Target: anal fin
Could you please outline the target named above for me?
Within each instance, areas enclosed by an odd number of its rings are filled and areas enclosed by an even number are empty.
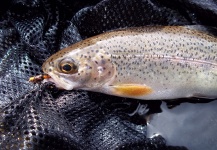
[[[148,86],[140,84],[118,84],[120,85],[108,86],[113,89],[111,90],[115,93],[112,94],[126,97],[128,96],[131,97],[138,97],[136,96],[140,97],[139,96],[147,95],[153,92],[152,88]]]

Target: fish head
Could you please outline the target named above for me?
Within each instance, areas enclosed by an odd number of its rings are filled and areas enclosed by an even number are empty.
[[[114,78],[116,71],[115,66],[111,61],[111,55],[107,52],[101,49],[92,49],[89,48],[85,49],[77,49],[70,51],[64,52],[66,51],[60,51],[57,53],[53,55],[45,61],[42,67],[44,73],[49,75],[52,78],[46,79],[45,79],[44,83],[50,81],[54,83],[55,83],[56,87],[62,89],[68,90],[77,89],[95,89],[100,87],[107,83],[111,82]]]

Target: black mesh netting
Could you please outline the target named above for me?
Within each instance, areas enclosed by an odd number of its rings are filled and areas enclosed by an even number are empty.
[[[151,25],[173,25],[200,24],[212,26],[217,26],[217,3],[212,0],[106,0],[81,0],[31,0],[10,0],[0,3],[0,149],[82,149],[86,150],[99,149],[143,149],[152,150],[156,149],[173,150],[185,150],[186,148],[182,146],[169,146],[163,136],[156,136],[150,139],[146,135],[146,124],[144,120],[128,114],[132,113],[140,101],[133,100],[110,96],[102,94],[82,91],[59,91],[49,84],[41,85],[34,85],[28,82],[28,78],[41,73],[41,66],[45,59],[52,54],[62,48],[88,37],[113,29],[125,27]],[[160,105],[158,101],[147,102],[143,101],[142,103],[147,104],[147,107],[154,108]]]

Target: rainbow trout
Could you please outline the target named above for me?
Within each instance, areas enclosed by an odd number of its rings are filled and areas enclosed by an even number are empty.
[[[202,97],[213,98],[217,97],[217,38],[214,36],[204,31],[196,29],[190,26],[159,26],[155,27],[143,27],[123,29],[104,33],[84,40],[66,48],[58,52],[47,59],[42,68],[44,72],[50,77],[43,80],[44,82],[53,81],[57,87],[65,90],[80,89],[124,97],[148,100],[156,99],[173,99],[185,97]]]

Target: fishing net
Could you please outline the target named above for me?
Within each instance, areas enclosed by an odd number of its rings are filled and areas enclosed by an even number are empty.
[[[205,1],[201,0],[166,0],[162,1],[154,0],[85,0],[81,1],[77,0],[9,0],[1,3],[0,8],[0,149],[52,149],[56,150],[61,149],[82,149],[86,150],[105,149],[142,149],[153,150],[157,149],[172,150],[183,150],[188,149],[183,145],[169,145],[163,136],[159,135],[151,137],[147,137],[147,123],[146,119],[152,114],[161,112],[160,107],[162,101],[141,101],[111,96],[98,93],[82,91],[61,91],[57,89],[51,84],[35,85],[28,82],[29,77],[37,75],[42,73],[41,68],[42,63],[52,54],[61,49],[86,38],[114,29],[126,27],[150,25],[174,25],[201,24],[211,26],[217,26],[217,11],[216,2],[209,0]],[[135,111],[141,104],[140,113]]]

